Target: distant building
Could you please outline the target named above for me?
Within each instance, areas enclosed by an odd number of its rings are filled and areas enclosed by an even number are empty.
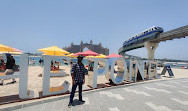
[[[107,48],[102,47],[102,44],[101,43],[97,44],[93,44],[93,42],[94,41],[90,40],[90,43],[83,43],[83,41],[81,41],[80,45],[75,45],[72,43],[71,42],[71,46],[67,47],[64,47],[63,49],[72,53],[83,52],[84,48],[88,48],[90,50],[100,54],[109,55],[109,49]]]

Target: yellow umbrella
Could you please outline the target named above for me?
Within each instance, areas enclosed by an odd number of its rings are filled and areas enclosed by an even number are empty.
[[[100,56],[95,56],[95,58],[105,58],[106,56],[102,54],[98,55]]]
[[[38,49],[38,51],[40,51],[44,53],[44,55],[51,55],[62,56],[66,56],[63,54],[68,54],[70,53],[56,46],[51,46],[53,47],[42,48],[44,49]],[[53,58],[53,70],[54,72],[54,67],[55,61]]]
[[[73,55],[75,54],[73,53],[69,54],[64,56],[71,57],[78,57]]]
[[[18,49],[7,46],[0,44],[0,49],[1,47],[0,52],[0,53],[4,53],[15,54],[24,54],[22,52],[24,51],[18,50]],[[6,49],[5,50],[5,48],[6,48]]]
[[[40,51],[48,55],[57,55],[68,54],[70,53],[56,46],[51,46],[53,47],[42,48],[44,49],[38,49],[38,51]]]
[[[8,52],[11,54],[24,54],[21,52]]]
[[[102,54],[101,54],[97,56],[88,56],[86,57],[87,59],[92,58],[105,58],[106,56]]]
[[[0,53],[4,53],[15,54],[24,54],[20,52],[10,51],[12,52],[5,51],[1,51]]]
[[[87,59],[94,58],[96,57],[94,56],[86,56]]]
[[[41,55],[50,55],[63,56],[67,56],[61,53],[57,53],[57,51],[54,55],[54,53],[45,53]]]
[[[4,45],[0,44],[0,51],[14,51],[14,49]]]

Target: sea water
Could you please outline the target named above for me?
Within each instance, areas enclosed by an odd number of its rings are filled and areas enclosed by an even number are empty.
[[[33,59],[32,60],[34,59],[35,60],[35,64],[32,64],[32,66],[39,66],[39,60],[42,59],[42,56],[29,56],[28,60],[29,60]],[[172,65],[173,68],[182,68],[182,66],[188,66],[188,62],[187,64],[183,63],[185,64],[178,63],[180,64]],[[20,65],[20,56],[12,56],[16,59],[15,60],[16,65]],[[88,60],[87,59],[83,59],[82,63],[85,65],[88,65]],[[58,61],[62,64],[60,65],[65,65],[64,61],[62,60],[56,60],[54,61]],[[77,62],[77,58],[70,59],[73,61],[73,63]],[[6,62],[6,57],[4,57],[4,61]],[[29,61],[28,62],[29,65]]]
[[[35,66],[39,66],[39,60],[42,59],[42,56],[29,56],[28,61],[29,59],[28,63],[28,65],[30,60],[34,60],[36,62],[34,64],[30,64],[30,65]],[[20,56],[12,56],[16,59],[15,60],[16,65],[20,65]],[[55,61],[57,61],[61,63],[61,65],[65,65],[65,62],[62,60],[55,59]],[[85,65],[88,65],[88,60],[87,59],[83,59],[82,63]],[[74,61],[72,62],[74,63],[78,61],[76,60],[78,59],[74,58],[70,60]],[[4,58],[4,59],[6,63],[6,58]],[[53,61],[53,60],[52,59],[52,61]]]

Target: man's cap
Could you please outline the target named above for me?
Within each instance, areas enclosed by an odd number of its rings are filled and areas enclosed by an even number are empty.
[[[84,58],[82,57],[84,56],[80,55],[76,58]]]

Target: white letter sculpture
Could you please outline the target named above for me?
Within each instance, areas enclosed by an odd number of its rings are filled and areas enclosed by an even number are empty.
[[[124,80],[127,74],[127,64],[123,58],[118,58],[114,59],[114,61],[112,62],[111,69],[111,78],[114,84],[119,84],[123,83]],[[121,60],[123,62],[124,66],[124,74],[122,75],[117,75],[115,79],[114,76],[114,69],[115,63],[117,60]]]
[[[34,91],[30,90],[28,90],[28,55],[26,54],[22,54],[20,60],[20,68],[19,83],[19,97],[22,99],[27,99],[37,97],[39,96],[37,91],[37,93],[35,93],[36,95],[34,96]]]
[[[155,76],[155,78],[158,78],[157,72],[158,62],[157,60],[156,62],[148,60],[149,68],[148,66],[148,71],[149,79],[151,79],[151,66],[152,63],[156,63],[155,67],[156,67],[154,71],[155,73],[155,75],[152,76],[153,79],[153,76]]]
[[[133,82],[132,79],[132,67],[133,67],[132,63],[132,59],[130,59],[129,64],[129,82]]]
[[[137,70],[138,72],[139,71],[142,78],[144,81],[144,74],[145,76],[144,69],[144,62],[141,60],[136,60],[135,74],[135,81],[136,83],[137,75]],[[138,70],[136,69],[138,68]]]
[[[60,56],[50,56],[46,55],[42,56],[44,60],[44,67],[43,82],[43,94],[44,96],[51,95],[60,94],[68,91],[68,90],[70,83],[66,81],[63,82],[65,83],[61,84],[63,85],[58,87],[62,87],[64,88],[59,88],[63,90],[54,91],[50,91],[50,77],[53,76],[63,76],[67,74],[65,72],[59,73],[50,73],[51,68],[50,70],[51,60],[54,59],[64,59],[68,61],[68,65],[70,65],[70,59],[68,57]]]
[[[88,82],[90,83],[88,83],[91,87],[96,88],[97,88],[97,76],[104,75],[108,72],[109,68],[109,65],[106,59],[96,58],[94,60],[94,74],[89,74],[89,78]],[[104,68],[103,72],[99,72],[102,70],[99,69],[98,71],[98,63],[99,61],[103,61],[105,64],[105,70]]]

